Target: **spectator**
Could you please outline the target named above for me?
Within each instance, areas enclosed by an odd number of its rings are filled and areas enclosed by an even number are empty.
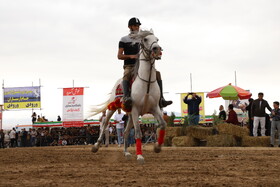
[[[185,97],[183,101],[188,105],[188,114],[189,124],[192,125],[198,125],[199,123],[200,118],[199,111],[199,106],[202,100],[200,96],[196,95],[196,93],[188,93],[186,97]],[[187,98],[191,95],[193,97],[190,99]]]
[[[35,146],[36,142],[37,132],[36,133],[35,129],[31,129],[30,136],[30,145],[31,147]]]
[[[229,112],[228,119],[225,121],[228,123],[235,124],[233,125],[238,125],[239,124],[236,112],[233,110],[233,106],[231,103],[228,107]]]
[[[267,101],[263,99],[263,93],[259,93],[258,95],[258,99],[254,100],[252,104],[251,112],[253,123],[253,135],[255,136],[259,135],[257,134],[259,123],[261,124],[261,136],[265,136],[265,126],[266,114],[265,110],[266,108],[271,112],[272,110]]]
[[[26,132],[25,128],[23,128],[20,135],[21,135],[21,147],[26,147],[27,145],[27,130]]]
[[[10,139],[9,132],[7,132],[6,134],[5,132],[4,140],[4,144],[6,148],[9,148],[10,146]]]
[[[163,118],[167,125],[169,125],[170,117],[168,116],[166,111],[164,111],[163,114]]]
[[[116,124],[117,133],[118,139],[118,144],[120,148],[121,144],[123,144],[123,140],[124,126],[124,121],[122,119],[124,115],[121,111],[121,109],[118,109],[117,112],[114,117],[114,121]]]
[[[109,123],[105,129],[104,128],[105,142],[105,147],[108,147],[109,145]],[[102,115],[99,120],[100,124],[100,134],[101,132],[101,131],[104,125],[105,125],[106,115],[106,110],[102,112]]]
[[[47,122],[49,120],[45,118],[45,116],[42,117],[43,122]]]
[[[0,128],[0,148],[4,148],[2,149],[6,148],[4,146],[4,141],[5,135],[2,128],[1,130]]]
[[[39,116],[41,115],[38,115],[37,122],[40,122],[38,123],[43,122],[43,119]]]
[[[253,125],[252,114],[251,110],[253,101],[254,101],[251,97],[249,100],[249,104],[246,108],[246,111],[248,111],[249,122],[249,126],[250,136],[253,136]]]
[[[10,141],[11,147],[15,147],[16,145],[16,132],[14,127],[10,132],[9,134],[10,138]]]
[[[275,141],[275,132],[277,127],[278,134],[278,138],[280,138],[280,115],[279,102],[277,101],[276,100],[273,104],[274,109],[272,111],[271,115],[272,119],[271,130],[271,134],[270,141],[271,147],[274,147]],[[280,142],[279,140],[278,147],[280,147]]]
[[[220,110],[219,115],[219,119],[224,120],[225,122],[226,118],[226,113],[224,109],[223,105],[220,105],[219,110]]]
[[[36,121],[36,116],[37,116],[36,112],[33,112],[32,117],[31,115],[32,119],[32,123],[33,125]]]
[[[67,145],[67,141],[68,140],[64,139],[62,141],[62,146],[66,146]]]
[[[58,115],[57,121],[61,121],[61,117],[59,116]]]

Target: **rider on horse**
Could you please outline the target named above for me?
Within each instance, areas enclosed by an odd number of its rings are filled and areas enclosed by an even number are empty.
[[[129,20],[128,25],[129,30],[130,28],[130,33],[129,35],[122,37],[119,43],[118,57],[119,58],[117,59],[124,60],[124,67],[123,65],[124,70],[123,81],[122,83],[124,95],[123,99],[125,108],[131,108],[132,104],[132,100],[130,96],[130,83],[133,78],[133,73],[135,64],[138,58],[138,54],[140,49],[139,41],[136,40],[130,37],[130,34],[132,34],[137,33],[141,24],[139,19],[134,17]],[[163,96],[163,89],[161,75],[159,71],[157,71],[156,74],[158,84],[160,88],[161,94],[161,98],[159,102],[160,109],[161,108],[165,107],[173,103],[172,101],[166,101]]]

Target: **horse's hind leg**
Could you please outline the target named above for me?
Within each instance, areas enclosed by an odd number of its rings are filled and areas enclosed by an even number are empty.
[[[95,152],[93,153],[97,152],[99,148],[103,138],[105,130],[109,124],[109,121],[112,115],[114,114],[115,110],[109,110],[106,116],[105,123],[104,123],[102,128],[101,129],[98,140],[97,141],[92,148],[92,152]]]
[[[163,118],[162,115],[161,111],[158,106],[158,109],[157,107],[156,112],[154,114],[155,118],[158,120],[160,129],[157,142],[154,147],[154,152],[158,153],[161,152],[161,147],[164,141],[165,131],[166,127],[166,123]]]
[[[127,159],[130,159],[131,158],[131,154],[127,151],[128,147],[128,139],[130,132],[131,129],[133,125],[133,122],[131,118],[131,115],[129,115],[129,116],[126,128],[124,132],[124,154]]]

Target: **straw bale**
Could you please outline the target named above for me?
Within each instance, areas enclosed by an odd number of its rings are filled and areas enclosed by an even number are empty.
[[[241,137],[241,138],[245,136],[249,136],[249,129],[246,127],[241,127],[236,125],[224,123],[222,124],[218,124],[216,127],[219,133],[219,134],[223,134],[232,135],[237,137]]]
[[[165,136],[164,139],[164,146],[172,146],[172,141],[173,137],[167,136]]]
[[[189,147],[196,146],[198,145],[198,141],[194,138],[189,136],[180,136],[178,137],[174,137],[172,140],[172,146],[181,147]]]
[[[270,146],[270,137],[268,136],[255,137],[249,136],[244,136],[242,139],[242,146],[245,147],[266,147]]]
[[[208,136],[207,138],[207,142],[206,146],[211,147],[230,147],[237,146],[237,143],[236,138],[232,135],[215,135],[213,136]]]
[[[172,137],[180,136],[181,134],[181,127],[166,127],[165,134],[165,136]],[[158,128],[157,131],[157,135],[159,135],[160,128]]]
[[[200,140],[204,140],[208,138],[206,137],[213,135],[213,132],[214,128],[212,127],[207,127],[195,126],[191,126],[186,130],[188,131],[188,135],[189,135]]]

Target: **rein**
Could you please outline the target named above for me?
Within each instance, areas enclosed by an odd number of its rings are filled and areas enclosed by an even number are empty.
[[[150,49],[147,49],[142,43],[141,41],[140,46],[142,50],[143,56],[144,54],[145,59],[138,59],[140,60],[144,60],[150,62],[151,66],[150,65],[149,79],[147,80],[144,79],[139,76],[139,74],[136,75],[140,78],[138,79],[142,80],[144,82],[148,83],[147,88],[147,92],[145,93],[149,94],[150,90],[150,84],[155,82],[158,80],[151,81],[151,77],[153,66],[155,63],[155,58],[152,58],[150,57],[151,51],[152,53],[151,49],[154,43],[155,43],[157,42],[153,42],[150,46]],[[149,55],[147,56],[146,56],[148,52]]]

